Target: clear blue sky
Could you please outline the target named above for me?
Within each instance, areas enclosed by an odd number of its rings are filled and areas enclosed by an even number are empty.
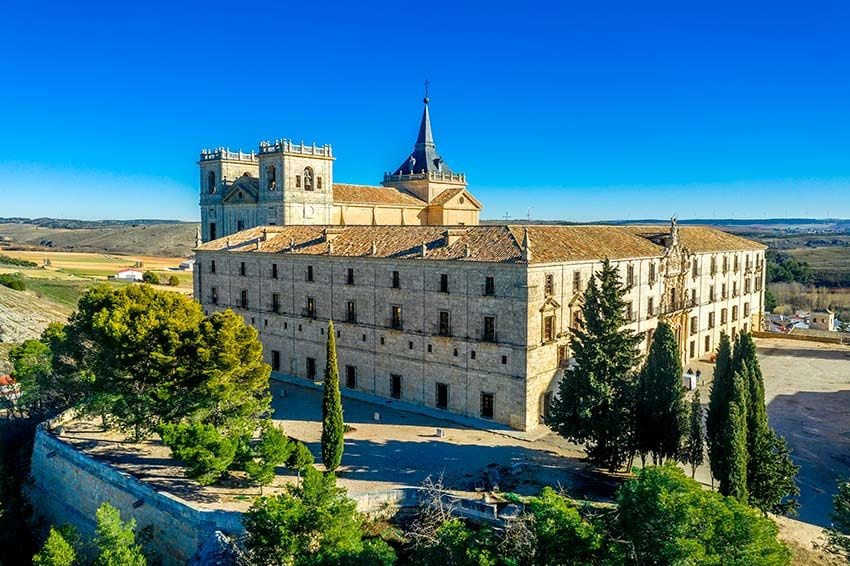
[[[450,168],[466,172],[473,192],[485,203],[484,217],[526,217],[579,220],[655,217],[769,217],[773,216],[850,217],[850,2],[592,2],[385,2],[172,2],[12,2],[4,4],[0,33],[0,215],[93,218],[197,218],[197,156],[202,147],[256,148],[259,140],[283,137],[335,145],[335,180],[378,185],[384,171],[395,168],[411,151],[419,121],[424,78],[431,79],[431,109],[437,146]]]

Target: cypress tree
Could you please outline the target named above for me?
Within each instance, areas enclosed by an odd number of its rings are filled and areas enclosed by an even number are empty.
[[[744,379],[738,372],[732,377],[733,395],[721,434],[721,441],[724,446],[725,455],[723,461],[724,466],[719,476],[720,486],[720,492],[724,495],[733,497],[744,503],[748,503],[747,478],[747,466],[748,462],[746,418],[747,412],[747,403]]]
[[[723,473],[725,462],[725,454],[723,436],[732,396],[732,375],[731,371],[732,359],[731,341],[725,331],[721,336],[717,352],[715,365],[706,420],[706,437],[708,448],[710,468],[713,478],[719,479]]]
[[[654,465],[661,464],[668,458],[675,458],[679,453],[685,425],[683,390],[681,383],[682,368],[675,336],[671,328],[667,323],[661,322],[655,330],[646,363],[639,377],[636,411],[637,415],[636,438],[638,451],[643,455],[652,451]]]
[[[690,404],[689,423],[687,437],[681,454],[683,463],[690,464],[692,472],[692,478],[694,477],[696,468],[703,464],[705,452],[704,447],[703,417],[699,390],[695,390]]]
[[[327,470],[334,471],[340,464],[344,446],[344,430],[343,415],[339,382],[339,374],[335,342],[335,332],[333,322],[329,320],[328,329],[326,367],[324,376],[323,397],[323,421],[321,441],[321,450],[323,462]]]
[[[584,445],[590,461],[614,471],[626,464],[634,453],[635,394],[636,382],[634,368],[639,358],[638,346],[643,335],[625,328],[625,288],[621,282],[616,268],[606,259],[601,270],[592,276],[582,299],[582,327],[574,330],[571,341],[576,363],[574,368],[566,372],[559,386],[558,394],[552,405],[547,423],[561,436]]]
[[[747,431],[748,466],[747,475],[749,503],[765,512],[792,514],[798,504],[792,497],[800,493],[794,479],[799,469],[793,462],[787,442],[769,426],[765,402],[763,377],[758,360],[755,344],[750,334],[742,333],[738,337],[734,362],[748,381]]]

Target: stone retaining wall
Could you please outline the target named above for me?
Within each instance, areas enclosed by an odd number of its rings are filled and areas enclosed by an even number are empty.
[[[199,545],[217,530],[230,534],[238,534],[244,532],[240,512],[200,509],[168,493],[158,492],[131,476],[75,450],[39,425],[36,434],[32,458],[30,497],[34,507],[47,522],[58,525],[69,523],[75,526],[86,539],[94,534],[96,509],[105,501],[119,509],[123,520],[135,518],[138,530],[149,528],[153,537],[152,548],[160,554],[164,565],[184,564],[196,551]]]

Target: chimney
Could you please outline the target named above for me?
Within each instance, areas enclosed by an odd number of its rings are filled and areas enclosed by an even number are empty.
[[[465,244],[464,257],[468,258],[471,257],[471,249],[468,243]]]
[[[425,242],[423,241],[421,245],[421,257],[424,258],[426,257],[427,251],[427,247]]]
[[[466,234],[465,229],[461,228],[448,228],[443,232],[444,244],[446,246],[450,246],[457,242],[460,238]]]
[[[323,240],[326,242],[331,242],[337,237],[344,232],[344,228],[340,227],[327,227],[323,229]]]
[[[330,241],[328,243],[328,255],[333,255],[333,243],[334,242]]]
[[[370,251],[371,255],[376,256],[378,252],[377,251],[377,246],[375,241],[373,240],[371,245],[371,249]]]

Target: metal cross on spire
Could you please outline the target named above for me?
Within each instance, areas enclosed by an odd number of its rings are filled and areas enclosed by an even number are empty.
[[[425,91],[424,103],[428,105],[429,99],[429,91],[430,81],[426,78],[425,83],[424,81]]]

